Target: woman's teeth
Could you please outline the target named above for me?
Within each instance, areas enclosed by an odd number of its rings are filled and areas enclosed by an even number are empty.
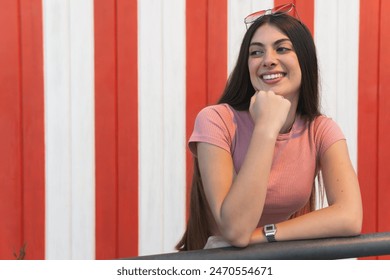
[[[285,75],[281,73],[277,73],[279,74],[266,74],[261,77],[265,80],[271,80],[283,77]]]

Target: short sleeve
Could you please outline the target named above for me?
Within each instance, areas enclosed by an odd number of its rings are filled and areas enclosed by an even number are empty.
[[[189,147],[194,156],[197,156],[196,143],[199,142],[203,142],[215,145],[231,153],[232,140],[232,136],[234,132],[235,128],[233,121],[233,114],[229,108],[223,105],[213,105],[215,106],[210,106],[203,109],[199,112],[196,118],[193,132],[189,140]]]
[[[330,146],[336,142],[340,140],[345,140],[345,136],[336,122],[330,118],[323,116],[319,116],[314,122],[314,137],[317,151],[317,155],[321,158]]]

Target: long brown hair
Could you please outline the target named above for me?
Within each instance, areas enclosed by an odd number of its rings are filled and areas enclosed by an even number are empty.
[[[194,156],[193,169],[192,186],[190,196],[190,210],[189,217],[186,230],[180,242],[176,245],[176,249],[182,251],[191,250],[202,249],[206,243],[208,238],[211,234],[210,229],[211,228],[210,223],[213,219],[212,216],[211,211],[206,198],[202,182],[197,158]]]
[[[309,30],[305,25],[293,17],[286,15],[282,15],[274,16],[265,16],[253,23],[246,33],[243,39],[236,65],[233,70],[227,82],[226,86],[218,103],[226,103],[238,110],[248,110],[251,98],[255,91],[251,83],[248,67],[249,47],[253,36],[256,30],[262,25],[267,23],[275,26],[288,36],[292,43],[296,52],[302,73],[302,77],[297,112],[299,114],[310,123],[316,116],[320,115],[319,106],[319,93],[318,70],[316,51],[314,42]],[[180,251],[202,249],[206,243],[208,238],[211,234],[211,222],[213,219],[205,194],[197,160],[194,156],[194,168],[190,198],[190,212],[186,230],[182,238],[175,248]],[[313,181],[313,188],[311,196],[306,206],[292,216],[295,217],[314,210],[316,206],[315,196],[315,185]]]

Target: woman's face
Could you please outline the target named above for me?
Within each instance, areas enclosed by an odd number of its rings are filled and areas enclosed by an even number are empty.
[[[290,39],[276,27],[272,25],[266,24],[258,28],[253,37],[249,49],[249,55],[248,64],[251,82],[255,90],[273,91],[276,94],[281,95],[291,101],[298,101],[299,91],[301,83],[301,72],[298,59]]]

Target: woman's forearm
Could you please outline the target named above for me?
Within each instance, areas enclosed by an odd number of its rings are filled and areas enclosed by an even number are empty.
[[[309,213],[277,224],[277,231],[274,238],[279,241],[310,239],[323,238],[339,236],[354,236],[361,233],[362,221],[362,212],[358,209],[343,209],[337,205],[334,205],[318,210]],[[256,228],[253,232],[251,237],[250,244],[257,243],[267,242],[263,232],[263,228]]]
[[[255,229],[262,214],[273,157],[277,133],[270,131],[259,126],[255,128],[244,162],[221,206],[220,219],[220,228],[224,236],[233,244],[237,246],[246,246],[250,239],[252,232]]]

